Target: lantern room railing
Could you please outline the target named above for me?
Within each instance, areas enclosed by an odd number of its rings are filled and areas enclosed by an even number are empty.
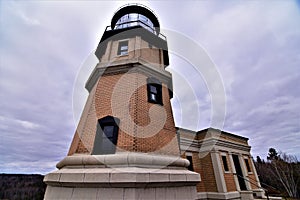
[[[154,28],[149,26],[149,25],[144,22],[140,20],[136,20],[132,21],[128,21],[123,23],[118,23],[114,29],[111,28],[111,26],[107,26],[105,30],[105,31],[109,31],[114,30],[123,29],[135,27],[140,27],[144,28],[149,31],[156,35],[160,38],[166,41],[167,40],[166,36],[161,33],[157,34],[156,29],[155,31],[155,26]],[[116,27],[118,26],[121,26],[121,28]]]

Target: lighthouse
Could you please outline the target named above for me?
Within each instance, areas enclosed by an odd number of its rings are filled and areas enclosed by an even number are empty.
[[[113,15],[110,25],[106,27],[95,52],[99,62],[95,67],[86,83],[85,87],[89,93],[86,103],[69,149],[68,155],[57,164],[57,170],[46,175],[44,180],[47,185],[44,199],[197,199],[196,185],[200,180],[200,174],[186,169],[191,163],[180,156],[180,150],[170,101],[172,97],[172,74],[164,69],[169,65],[167,37],[161,33],[159,20],[152,10],[140,4],[129,4],[118,9]]]

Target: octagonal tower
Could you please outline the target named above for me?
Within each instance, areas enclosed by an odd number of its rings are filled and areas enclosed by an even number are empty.
[[[85,86],[88,91],[89,95],[67,156],[57,164],[58,170],[49,174],[44,178],[47,185],[45,199],[66,199],[70,198],[101,199],[121,199],[125,198],[132,199],[139,198],[164,199],[196,199],[196,183],[200,181],[199,174],[186,170],[189,163],[186,159],[180,158],[179,146],[170,101],[172,97],[172,75],[164,69],[169,65],[168,51],[166,38],[160,31],[159,22],[153,11],[146,7],[138,4],[132,4],[120,8],[114,15],[111,21],[111,25],[106,28],[95,52],[99,62],[91,74]]]
[[[168,55],[167,42],[165,37],[160,32],[159,23],[155,15],[147,8],[137,5],[130,5],[119,9],[112,18],[111,25],[107,27],[102,37],[95,53],[100,62],[99,62],[86,84],[86,88],[90,94],[70,149],[69,155],[78,154],[111,154],[121,152],[140,152],[180,156],[170,101],[172,97],[172,79],[171,74],[164,69],[169,64]],[[106,125],[113,124],[104,122],[110,118],[116,128],[110,128],[111,133],[107,132]]]

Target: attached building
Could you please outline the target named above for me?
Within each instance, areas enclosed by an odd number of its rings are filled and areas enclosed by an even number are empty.
[[[261,187],[256,171],[250,151],[251,148],[248,144],[248,138],[211,128],[205,129],[197,132],[181,128],[177,128],[177,133],[180,145],[181,155],[190,161],[189,169],[198,173],[201,175],[201,180],[197,185],[198,199],[251,199],[264,196],[264,192]]]

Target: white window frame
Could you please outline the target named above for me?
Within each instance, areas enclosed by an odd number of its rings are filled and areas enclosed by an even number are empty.
[[[244,161],[243,159],[243,161],[245,165],[246,170],[248,174],[253,174],[253,170],[255,169],[251,168],[251,158],[247,156],[243,156]],[[247,159],[248,160],[249,168],[251,169],[250,173],[248,170],[247,165],[245,160]]]
[[[121,57],[122,56],[128,56],[129,52],[129,40],[127,39],[125,40],[120,40],[118,41],[117,52],[117,56]],[[122,49],[123,46],[120,46],[122,42],[127,42],[127,49],[126,54]],[[124,52],[124,54],[121,53]]]
[[[229,160],[229,154],[225,152],[221,152],[220,154],[221,164],[223,167],[222,166],[224,173],[231,173],[231,166]],[[222,156],[225,156],[226,158],[227,168],[228,166],[228,171],[225,171],[225,169]]]

